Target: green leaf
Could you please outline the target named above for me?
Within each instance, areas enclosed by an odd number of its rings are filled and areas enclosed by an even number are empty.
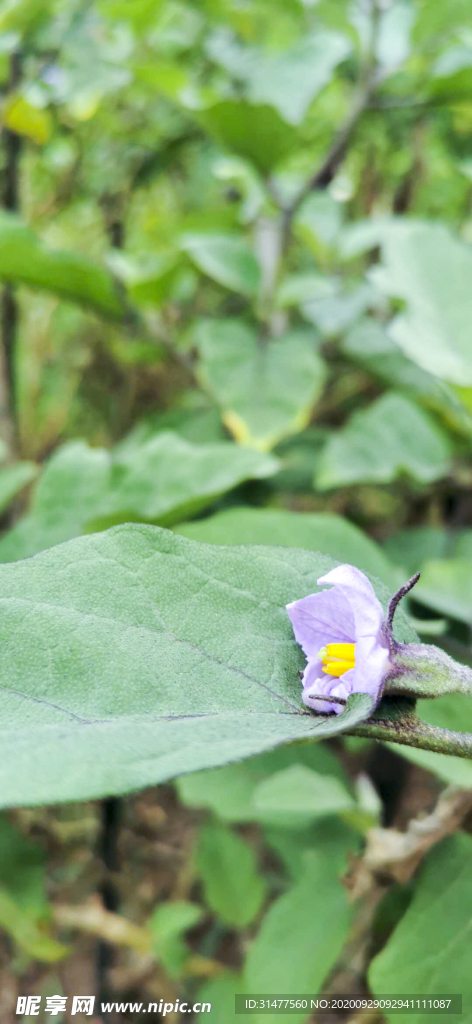
[[[0,561],[12,561],[25,557],[91,529],[105,527],[116,521],[151,520],[167,524],[198,511],[212,503],[218,496],[250,478],[264,478],[277,470],[279,462],[271,456],[260,454],[227,442],[196,445],[169,431],[162,431],[142,442],[140,433],[118,446],[114,454],[104,450],[90,448],[82,442],[68,442],[53,455],[39,482],[31,510],[0,542]]]
[[[186,806],[211,809],[222,821],[236,822],[259,821],[266,824],[279,825],[279,811],[263,811],[255,805],[254,795],[259,784],[273,775],[294,765],[304,765],[325,776],[337,776],[341,783],[345,781],[344,774],[339,761],[325,744],[290,744],[238,763],[181,776],[176,783],[180,799]]]
[[[40,846],[24,838],[10,823],[5,816],[1,816],[0,824],[0,925],[14,940],[23,952],[32,957],[47,962],[55,962],[67,953],[67,949],[49,935],[46,925],[49,914],[49,907],[45,893],[46,874],[44,853]]]
[[[468,1017],[472,990],[468,937],[470,932],[470,901],[472,897],[472,838],[467,835],[457,835],[444,841],[430,853],[418,879],[412,901],[381,953],[373,960],[369,973],[369,982],[374,995],[412,992],[429,994],[458,993],[462,995],[464,1014],[455,1018],[464,1022]],[[438,1024],[446,1024],[450,1017],[449,1013],[433,1012]],[[408,1015],[412,1024],[420,1024],[425,1015],[413,1012]],[[397,1016],[385,1010],[386,1019],[394,1021]]]
[[[172,900],[159,905],[149,919],[148,926],[151,932],[153,950],[171,977],[179,977],[190,954],[189,948],[183,940],[183,935],[200,921],[203,915],[203,909],[196,904],[181,900]]]
[[[47,464],[37,484],[30,512],[26,515],[5,535],[0,540],[0,561],[8,562],[23,558],[82,533],[85,523],[96,514],[109,486],[110,474],[110,462],[109,453],[102,449],[89,448],[84,442],[74,441],[66,444],[56,451]]]
[[[0,888],[0,926],[11,936],[22,951],[35,959],[49,963],[53,963],[65,957],[68,952],[67,947],[58,942],[21,910],[2,885]]]
[[[375,284],[388,294],[405,302],[406,310],[395,318],[388,332],[406,355],[424,369],[443,379],[462,386],[472,386],[472,349],[470,343],[470,323],[472,319],[472,295],[469,284],[472,273],[472,250],[449,231],[445,225],[416,222],[404,223],[384,232],[382,250],[384,265],[371,271]]]
[[[203,883],[205,900],[212,911],[225,923],[238,929],[245,928],[252,923],[259,913],[266,895],[266,886],[257,869],[255,854],[251,846],[239,836],[228,828],[220,824],[202,826],[200,831],[195,858],[196,870]]]
[[[350,521],[338,515],[327,513],[301,513],[275,509],[259,509],[242,507],[225,510],[205,519],[177,525],[175,531],[192,539],[217,544],[257,544],[304,548],[313,551],[322,551],[340,562],[348,562],[376,576],[389,586],[396,590],[397,574],[377,544]]]
[[[355,412],[343,428],[331,437],[320,457],[315,479],[316,486],[319,490],[359,483],[389,483],[404,474],[421,484],[428,484],[446,475],[450,467],[452,451],[448,436],[440,429],[429,415],[404,396],[390,391],[375,401],[367,409]]]
[[[257,811],[280,816],[280,824],[284,824],[288,827],[306,826],[310,821],[339,814],[355,809],[355,802],[344,785],[335,777],[319,774],[307,766],[295,764],[272,775],[257,786],[253,797],[254,805]]]
[[[205,233],[198,234],[188,233],[181,239],[181,247],[189,256],[198,268],[214,280],[231,290],[250,297],[257,293],[260,283],[261,273],[259,265],[252,251],[241,237],[229,235]]]
[[[415,598],[434,610],[470,625],[472,618],[472,560],[451,558],[431,560],[426,562],[422,567],[420,580],[415,592]]]
[[[317,590],[316,580],[333,566],[332,559],[299,549],[225,548],[195,543],[153,526],[131,525],[76,539],[18,563],[0,566],[3,643],[2,649],[0,798],[3,805],[42,804],[126,792],[187,772],[225,764],[297,739],[320,739],[352,727],[369,716],[373,700],[366,694],[352,695],[343,714],[331,716],[308,714],[301,704],[299,670],[304,664],[303,654],[294,639],[285,604]],[[399,639],[412,638],[399,617]],[[388,596],[380,584],[375,585],[382,600]]]
[[[402,567],[411,576],[423,568],[425,562],[434,559],[440,559],[448,553],[448,549],[453,547],[453,539],[443,527],[431,527],[421,526],[398,531],[387,538],[383,546],[388,557],[394,564]],[[415,597],[418,589],[416,588]]]
[[[243,448],[228,442],[220,442],[196,445],[169,431],[163,431],[137,447],[130,446],[116,454],[112,464],[109,494],[104,497],[96,518],[104,521],[118,517],[121,521],[146,520],[166,525],[205,508],[221,495],[246,480],[270,476],[277,470],[279,463],[274,457]]]
[[[276,901],[266,914],[258,934],[249,952],[245,968],[244,991],[258,993],[302,993],[320,991],[326,976],[336,961],[346,938],[351,918],[351,912],[345,891],[334,869],[331,849],[316,848],[306,854],[304,871],[296,885]],[[276,1014],[279,1024],[293,1024],[293,1013]],[[297,1021],[304,1024],[309,1015],[309,1011],[297,1015]],[[253,1021],[264,1021],[264,1015],[253,1014]]]
[[[309,421],[312,410],[323,389],[326,374],[325,365],[315,348],[313,331],[295,328],[278,338],[260,342],[254,330],[244,323],[236,320],[201,320],[196,328],[195,338],[200,354],[198,373],[203,384],[214,396],[222,410],[223,421],[239,442],[264,450],[270,449],[283,438],[300,431]]]
[[[264,174],[268,173],[285,158],[300,147],[299,133],[284,121],[273,107],[267,105],[251,104],[242,100],[226,99],[202,110],[190,112],[220,143],[232,153],[246,158]],[[247,131],[250,124],[251,130]]]
[[[332,279],[332,296],[316,297],[302,305],[302,312],[305,320],[314,324],[325,338],[335,337],[342,333],[363,314],[366,310],[378,297],[369,283],[363,283],[357,286],[347,287],[342,280],[337,281]]]
[[[348,40],[338,33],[319,30],[315,33],[304,37],[292,47],[273,57],[263,57],[255,63],[249,78],[249,96],[253,102],[270,104],[275,107],[282,117],[291,124],[296,125],[302,121],[313,99],[329,82],[337,65],[350,53],[351,46]]]
[[[472,429],[472,418],[451,386],[420,367],[403,353],[393,341],[381,324],[371,318],[365,318],[351,329],[341,342],[343,352],[348,358],[353,360],[389,386],[410,395],[423,405],[440,414],[447,424],[470,436]]]
[[[472,95],[472,50],[466,46],[454,46],[442,54],[434,65],[428,87],[428,94],[436,100],[444,101],[451,100],[457,104],[462,99],[469,102]]]
[[[209,1003],[211,1007],[211,1012],[217,1021],[224,1021],[228,1013],[228,1006],[232,1010],[235,1004],[235,995],[244,991],[244,983],[241,975],[229,970],[223,970],[204,984],[197,992],[197,999],[202,1003]],[[253,1018],[249,1017],[248,1024]]]
[[[31,230],[14,215],[3,212],[0,216],[0,278],[13,283],[21,283],[31,287],[49,291],[64,299],[71,300],[111,319],[123,319],[126,315],[125,302],[113,277],[106,269],[81,254],[52,249],[43,244]]]
[[[23,488],[35,478],[38,472],[38,468],[33,462],[22,461],[0,469],[0,512],[4,511],[8,508],[12,501],[23,489]]]

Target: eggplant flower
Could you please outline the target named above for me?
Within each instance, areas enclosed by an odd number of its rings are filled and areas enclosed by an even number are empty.
[[[368,693],[378,702],[385,681],[393,669],[391,658],[392,648],[391,622],[398,601],[410,588],[418,577],[414,577],[392,600],[386,623],[382,607],[369,580],[359,569],[345,564],[335,568],[317,581],[319,585],[328,584],[332,588],[305,597],[286,606],[297,640],[308,659],[302,678],[303,689],[302,700],[309,708],[322,713],[332,712],[341,713],[350,694],[355,692]]]

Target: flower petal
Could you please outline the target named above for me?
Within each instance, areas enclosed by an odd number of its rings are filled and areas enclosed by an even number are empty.
[[[326,675],[322,670],[322,662],[318,659],[314,659],[307,664],[303,677],[303,685],[302,700],[309,708],[320,713],[336,712],[341,713],[344,709],[344,705],[337,703],[316,699],[317,695],[328,696],[332,694],[346,700],[352,691],[349,681],[345,682],[346,678],[351,672],[347,673],[340,679]]]
[[[349,675],[352,688],[352,692],[362,692],[369,693],[377,702],[381,694],[382,683],[390,668],[390,652],[387,644],[374,637],[361,637],[356,644],[356,658],[355,667],[341,678],[345,679]]]
[[[355,620],[351,604],[347,597],[339,588],[313,594],[287,605],[287,609],[293,628],[296,640],[301,646],[307,658],[314,658],[326,643],[337,642],[355,643]]]
[[[333,586],[336,593],[343,595],[350,605],[355,622],[355,639],[357,643],[360,638],[367,636],[377,636],[383,623],[384,615],[382,607],[367,576],[358,569],[347,564],[336,567],[318,580],[318,584],[329,584]]]

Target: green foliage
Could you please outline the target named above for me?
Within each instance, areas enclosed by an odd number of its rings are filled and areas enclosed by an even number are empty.
[[[411,359],[440,378],[462,386],[472,385],[472,367],[468,325],[472,314],[472,301],[468,284],[472,269],[472,255],[468,247],[456,239],[444,225],[411,223],[399,225],[385,232],[382,245],[383,265],[373,272],[375,283],[390,295],[403,300],[407,310],[395,318],[389,328],[389,334]]]
[[[376,576],[393,589],[396,580],[395,573],[390,563],[383,554],[379,546],[348,520],[334,514],[322,513],[299,513],[273,509],[254,509],[241,507],[220,512],[210,517],[191,523],[176,526],[175,531],[192,539],[219,544],[267,544],[288,547],[301,547],[307,550],[322,551],[339,561],[354,564],[366,572]]]
[[[472,787],[472,760],[413,747],[412,700],[388,695],[375,713],[379,734],[406,741],[372,748],[371,698],[354,693],[342,715],[313,715],[300,700],[304,655],[294,640],[285,604],[316,591],[319,576],[344,561],[371,575],[382,605],[415,572],[422,577],[395,615],[395,636],[405,642],[434,637],[440,650],[470,665],[472,533],[470,521],[472,411],[471,184],[472,18],[470,0],[316,0],[187,0],[5,0],[0,9],[0,79],[2,98],[0,249],[0,348],[1,806],[26,806],[0,822],[0,916],[5,1014],[16,992],[54,994],[82,975],[85,959],[98,958],[97,978],[115,1000],[193,998],[210,1001],[216,1022],[232,1017],[235,992],[315,992],[355,983],[361,993],[456,991],[470,993],[467,951],[470,839],[463,833],[434,848],[404,886],[382,871],[362,903],[352,898],[371,878],[363,853],[415,844],[440,786]],[[416,702],[422,724],[472,734],[472,702],[460,693]],[[48,804],[126,794],[175,778],[176,784],[125,801],[116,852],[113,848],[113,803],[47,809]],[[416,692],[431,694],[431,670],[416,663]],[[371,921],[379,881],[389,894]],[[248,1018],[289,1024],[292,1014]],[[455,685],[457,666],[441,685]]]
[[[463,558],[449,558],[426,561],[422,569],[421,586],[419,587],[418,598],[424,604],[443,614],[470,624],[472,617],[472,581],[471,577],[472,561],[468,561]]]
[[[186,932],[200,921],[202,916],[202,908],[196,904],[181,900],[176,900],[158,906],[147,923],[152,935],[152,947],[155,954],[161,961],[171,977],[179,977],[190,954],[189,949],[183,938]]]
[[[249,951],[244,974],[244,991],[260,993],[281,992],[318,992],[330,969],[334,964],[346,938],[351,918],[351,912],[345,891],[333,868],[332,851],[328,848],[305,853],[303,870],[297,883],[275,902],[266,915],[258,935]],[[282,1024],[288,1024],[293,1014],[277,1014]],[[306,1021],[308,1015],[301,1013],[299,1021]],[[255,1014],[254,1020],[263,1020],[263,1016]]]
[[[2,804],[31,804],[125,792],[186,772],[221,764],[297,739],[319,739],[351,727],[369,716],[373,700],[365,694],[352,695],[344,712],[334,718],[301,714],[299,670],[304,660],[294,638],[284,605],[317,589],[316,580],[334,564],[329,558],[297,549],[263,548],[223,548],[195,543],[154,527],[126,526],[95,536],[79,538],[29,559],[1,567],[4,646]],[[403,626],[404,639],[412,634]]]
[[[228,828],[220,824],[204,826],[200,832],[196,854],[196,871],[202,881],[206,902],[213,912],[227,925],[238,928],[247,928],[259,914],[267,891],[262,878],[258,872],[253,849],[239,836]]]
[[[37,468],[33,463],[25,461],[21,461],[0,469],[0,512],[5,511],[9,506],[13,500],[25,487],[29,483],[33,481],[37,474]]]
[[[447,474],[450,467],[451,446],[448,438],[427,414],[422,411],[405,397],[390,391],[380,398],[367,409],[356,412],[343,429],[329,440],[320,458],[315,477],[315,485],[320,491],[356,483],[389,483],[404,474],[423,484],[429,483]]]
[[[107,271],[86,257],[74,252],[65,252],[48,248],[39,241],[31,230],[12,214],[2,213],[0,219],[0,277],[7,281],[20,282],[34,288],[50,291],[63,298],[72,300],[110,318],[123,319],[126,314],[126,307],[118,285]]]
[[[200,354],[199,377],[221,407],[223,421],[238,441],[264,450],[272,447],[282,439],[299,431],[308,423],[312,409],[322,390],[325,378],[325,367],[315,348],[313,333],[307,330],[297,330],[268,341],[258,339],[255,331],[242,321],[203,321],[197,326],[195,338]]]
[[[231,822],[241,822],[258,821],[263,824],[278,826],[283,824],[279,811],[257,805],[255,798],[261,784],[282,770],[295,766],[305,766],[316,771],[317,776],[337,776],[342,787],[346,782],[340,763],[324,744],[296,745],[285,746],[246,760],[239,764],[230,764],[220,768],[183,775],[177,781],[179,796],[184,803],[191,807],[211,809],[220,820]],[[293,819],[288,823],[293,825]]]
[[[353,810],[355,806],[354,801],[347,790],[337,778],[316,773],[309,767],[301,765],[293,765],[275,773],[257,786],[253,798],[256,811],[263,815],[271,814],[275,816],[279,813],[282,820],[294,827],[298,825],[305,826],[312,820]]]
[[[67,948],[50,936],[48,924],[49,909],[45,894],[46,871],[44,854],[39,846],[24,839],[3,816],[0,820],[0,925],[14,941],[21,951],[29,957],[52,963],[61,959],[68,953]]]
[[[183,237],[181,244],[183,249],[190,257],[197,267],[214,280],[231,290],[244,295],[252,296],[256,294],[260,283],[260,270],[256,260],[250,248],[239,237],[235,237],[215,234],[188,234]]]
[[[81,442],[69,442],[55,453],[45,469],[37,487],[30,512],[0,542],[0,560],[14,562],[91,529],[105,527],[114,522],[147,520],[170,523],[212,504],[218,496],[249,478],[266,477],[277,469],[278,464],[275,458],[239,448],[226,442],[197,446],[170,432],[164,431],[135,444],[132,437],[117,448],[114,456],[104,449],[93,449]]]
[[[470,924],[467,906],[472,883],[471,866],[471,841],[469,836],[461,835],[445,841],[430,854],[419,879],[411,904],[382,952],[373,961],[368,976],[374,994],[389,992],[460,993],[467,1006],[470,985],[467,969],[467,937]],[[445,1022],[448,1014],[437,1012],[438,1021]],[[421,1014],[412,1013],[411,1017],[415,1024],[421,1020]],[[392,1021],[394,1015],[387,1012],[388,1019]]]

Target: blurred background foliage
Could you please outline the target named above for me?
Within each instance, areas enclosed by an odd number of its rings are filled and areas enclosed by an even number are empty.
[[[358,565],[393,589],[414,571],[423,573],[408,610],[419,633],[471,663],[472,583],[472,6],[462,0],[2,0],[0,5],[1,173],[0,253],[2,352],[0,370],[0,561],[15,561],[85,532],[127,521],[156,523],[203,542],[303,546]],[[0,822],[1,1000],[8,1020],[19,993],[98,991],[114,998],[206,998],[216,1022],[233,1018],[233,991],[460,992],[472,995],[466,943],[455,943],[468,926],[472,872],[468,828],[434,848],[413,878],[387,872],[368,887],[368,927],[361,922],[345,873],[380,825],[392,832],[428,811],[446,784],[472,790],[472,768],[468,761],[405,748],[378,748],[365,740],[338,740],[316,746],[295,745],[231,766],[187,777],[108,810],[95,804],[20,811]],[[472,731],[472,710],[465,697],[421,703],[425,721]],[[110,854],[110,814],[117,812],[122,828]]]

